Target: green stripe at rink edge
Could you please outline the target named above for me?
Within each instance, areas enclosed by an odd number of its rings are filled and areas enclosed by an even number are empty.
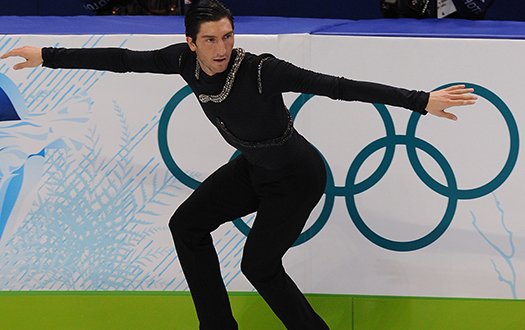
[[[186,292],[159,292],[57,291],[0,291],[0,329],[10,330],[27,329],[49,330],[106,329],[174,330],[199,329],[190,294]],[[462,329],[499,329],[525,329],[525,300],[473,299],[342,295],[310,294],[306,296],[315,309],[326,321],[332,330],[378,330]],[[241,330],[264,330],[285,329],[257,293],[231,292],[230,297],[234,313]]]

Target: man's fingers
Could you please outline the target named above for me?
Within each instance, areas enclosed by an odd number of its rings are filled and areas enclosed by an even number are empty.
[[[446,118],[452,120],[457,120],[457,118],[454,114],[444,111],[442,111],[440,117]]]
[[[10,57],[17,56],[27,58],[28,54],[28,48],[27,46],[23,46],[25,47],[15,48],[4,54],[0,57],[3,59]]]
[[[462,106],[475,104],[477,102],[474,100],[449,100],[447,105],[447,109],[449,107],[458,106]]]
[[[457,118],[454,114],[450,113],[446,113],[446,118],[452,120],[456,121],[457,119]]]
[[[445,89],[445,90],[450,91],[452,91],[460,89],[464,89],[465,87],[465,85],[461,84],[457,85],[453,85],[446,88]]]
[[[28,62],[27,61],[25,62],[19,63],[14,65],[13,68],[15,70],[17,70],[25,68],[30,66]]]
[[[464,94],[456,94],[458,95],[453,94],[448,97],[452,100],[476,100],[478,99],[477,96],[469,94],[470,95]]]
[[[457,89],[449,90],[448,93],[453,95],[462,94],[473,93],[474,91],[474,89],[472,88],[459,88]]]
[[[15,48],[17,49],[12,49],[12,50],[8,52],[3,55],[2,54],[2,59],[4,59],[8,57],[17,56],[21,56],[21,48]]]
[[[3,59],[13,56],[17,56],[14,54],[13,55],[13,51],[10,51],[6,53],[1,56],[2,60]]]

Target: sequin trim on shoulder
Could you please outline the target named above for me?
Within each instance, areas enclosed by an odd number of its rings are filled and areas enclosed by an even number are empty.
[[[260,60],[258,67],[258,79],[257,77],[258,85],[258,90],[259,94],[262,94],[263,92],[262,79],[262,67],[264,62],[270,58],[271,57],[266,57]]]

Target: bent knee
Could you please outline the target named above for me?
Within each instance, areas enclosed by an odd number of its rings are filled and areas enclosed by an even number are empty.
[[[243,257],[241,263],[241,270],[244,275],[251,283],[258,282],[264,282],[269,280],[273,278],[278,273],[283,270],[281,260],[266,260],[259,258]]]
[[[255,262],[253,262],[245,258],[242,258],[240,267],[241,271],[250,282],[256,279],[257,275],[258,268]]]
[[[179,206],[170,219],[169,224],[169,228],[173,236],[174,235],[195,235],[208,234],[216,229],[215,220],[209,217],[206,213],[201,211],[200,209],[186,203],[184,203]]]
[[[179,233],[184,232],[188,230],[188,223],[190,220],[190,216],[183,204],[174,212],[174,213],[170,219],[168,226],[173,236]]]

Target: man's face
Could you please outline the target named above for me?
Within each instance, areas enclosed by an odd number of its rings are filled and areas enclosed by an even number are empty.
[[[185,38],[191,50],[196,52],[197,58],[203,71],[210,76],[223,72],[227,69],[230,59],[234,43],[234,35],[232,26],[228,18],[226,17],[218,21],[213,21],[201,23],[199,31],[196,36],[196,41],[189,37]]]

